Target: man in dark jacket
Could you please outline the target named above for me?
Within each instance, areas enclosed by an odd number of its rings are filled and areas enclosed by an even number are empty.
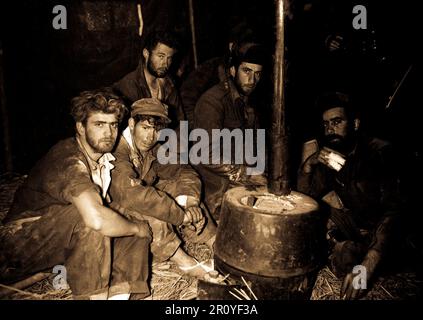
[[[230,76],[230,70],[232,57],[238,54],[239,51],[245,50],[256,43],[256,37],[253,31],[249,29],[247,23],[241,23],[231,30],[228,40],[228,50],[224,56],[211,58],[200,65],[193,71],[188,76],[183,82],[180,88],[180,93],[186,117],[189,123],[189,127],[193,129],[194,123],[194,112],[196,104],[201,96],[203,94],[209,89],[220,82],[226,81]]]
[[[26,182],[17,190],[13,204],[5,220],[6,224],[0,234],[0,281],[7,283],[19,280],[34,273],[46,270],[52,271],[54,267],[61,267],[62,277],[69,284],[75,299],[127,299],[132,292],[140,298],[149,295],[147,282],[149,269],[148,258],[151,236],[148,224],[144,221],[130,221],[110,204],[109,187],[114,158],[111,152],[115,144],[118,132],[118,125],[122,118],[125,110],[123,102],[117,96],[106,91],[83,92],[72,101],[72,114],[76,123],[77,136],[59,142],[43,157],[31,171]]]
[[[354,279],[358,272],[353,272],[355,266],[363,266],[368,280],[372,279],[377,268],[392,251],[398,236],[399,216],[402,202],[400,198],[397,171],[394,164],[392,147],[388,142],[360,134],[359,127],[360,121],[353,109],[348,96],[338,93],[330,93],[321,97],[318,104],[321,110],[324,135],[323,148],[312,154],[301,167],[298,178],[298,190],[317,199],[321,199],[330,206],[330,216],[328,224],[328,237],[331,251],[330,260],[331,267],[336,275],[344,278],[341,294],[341,298],[354,299],[359,297],[364,286],[358,286]]]
[[[136,101],[131,108],[131,117],[114,154],[116,158],[115,168],[112,174],[111,196],[113,200],[130,210],[129,215],[136,219],[148,221],[153,233],[153,241],[151,247],[153,257],[158,263],[169,259],[175,262],[181,270],[192,276],[202,277],[212,268],[211,264],[199,263],[181,248],[181,241],[174,229],[182,226],[185,241],[196,243],[205,243],[211,248],[215,240],[216,227],[211,219],[206,217],[206,209],[201,203],[201,182],[196,172],[187,164],[164,164],[160,162],[158,151],[161,145],[157,143],[159,130],[163,128],[170,122],[167,111],[167,106],[155,98],[147,98]]]
[[[116,93],[123,97],[128,107],[138,99],[155,97],[169,106],[169,116],[172,121],[172,127],[178,127],[178,122],[185,119],[183,108],[178,92],[172,80],[168,74],[174,56],[178,50],[178,43],[174,34],[168,31],[159,30],[155,30],[147,36],[145,47],[142,51],[142,55],[138,67],[118,81],[112,86]]]
[[[265,57],[262,45],[252,45],[244,48],[233,60],[230,69],[230,77],[224,81],[214,86],[203,94],[195,107],[194,120],[194,127],[203,129],[208,133],[210,144],[210,164],[200,164],[196,167],[202,178],[205,188],[205,202],[214,217],[218,218],[223,195],[231,185],[255,183],[265,184],[262,176],[246,175],[246,165],[232,162],[223,165],[223,160],[218,164],[213,164],[212,155],[215,146],[211,144],[213,130],[256,129],[260,127],[260,123],[257,110],[251,104],[249,100],[250,95],[254,92],[261,78]],[[235,159],[234,148],[231,159]],[[264,153],[257,155],[264,157]]]

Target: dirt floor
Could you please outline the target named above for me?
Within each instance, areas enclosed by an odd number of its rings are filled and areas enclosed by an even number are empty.
[[[405,267],[399,269],[393,273],[380,275],[375,281],[363,300],[415,300],[422,297],[423,282],[420,271],[417,266],[421,266],[421,254],[415,253],[410,258],[410,263]],[[146,300],[191,300],[197,298],[197,280],[185,275],[171,262],[165,262],[153,265],[150,283],[152,293]],[[55,290],[53,286],[53,279],[56,274],[45,274],[46,278],[28,287],[20,289],[11,289],[7,295],[0,295],[0,299],[61,300],[72,300],[72,293],[70,289]],[[310,300],[339,300],[341,281],[325,266],[319,273]],[[0,175],[0,221],[4,218],[13,200],[13,195],[18,186],[24,181],[25,177],[17,174]],[[199,261],[212,258],[212,252],[204,245],[185,244],[185,249]],[[0,292],[7,287],[0,283]]]

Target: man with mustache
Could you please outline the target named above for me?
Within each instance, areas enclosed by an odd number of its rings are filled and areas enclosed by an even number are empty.
[[[172,126],[177,127],[179,121],[185,119],[182,103],[174,83],[168,74],[174,57],[178,50],[179,44],[175,34],[167,30],[154,30],[147,36],[138,67],[133,71],[112,85],[115,92],[124,99],[128,107],[138,99],[155,97],[169,106],[169,116],[172,121]]]
[[[140,298],[148,295],[148,258],[151,235],[148,224],[142,221],[131,221],[113,207],[109,193],[110,179],[114,158],[111,153],[116,141],[119,123],[124,115],[125,107],[122,100],[108,90],[83,92],[72,100],[71,113],[76,123],[76,136],[60,141],[41,159],[31,171],[26,181],[16,192],[13,204],[6,217],[4,229],[0,236],[0,281],[4,283],[14,282],[34,273],[46,270],[51,272],[56,265],[64,266],[66,273],[61,274],[69,285],[75,299],[128,299],[131,294],[135,294]]]
[[[256,89],[261,79],[265,56],[264,48],[260,45],[252,43],[248,43],[237,51],[237,54],[233,57],[229,71],[230,77],[209,89],[202,95],[196,105],[194,115],[194,128],[201,128],[207,131],[210,143],[210,160],[209,164],[200,164],[195,167],[201,176],[205,187],[205,202],[214,218],[218,220],[220,207],[225,191],[232,185],[250,183],[252,179],[260,180],[260,184],[266,183],[263,179],[259,179],[255,176],[247,176],[245,164],[222,164],[211,164],[211,158],[214,147],[211,143],[213,129],[227,129],[231,130],[238,129],[256,129],[260,128],[259,112],[251,103],[250,99],[251,95]],[[232,159],[236,158],[232,153]]]
[[[187,242],[207,244],[211,249],[215,239],[216,227],[211,219],[206,217],[206,209],[201,202],[201,183],[197,174],[189,164],[161,164],[158,153],[161,144],[157,143],[159,131],[167,126],[170,122],[166,105],[154,98],[144,98],[133,103],[131,107],[131,116],[128,122],[128,126],[124,131],[114,154],[116,158],[115,169],[112,173],[111,198],[122,206],[131,210],[130,214],[134,219],[148,222],[152,230],[153,238],[151,249],[155,262],[161,262],[169,259],[176,263],[178,267],[188,275],[203,278],[208,271],[214,270],[211,261],[200,263],[186,253],[181,246],[181,241],[176,232],[175,228],[183,228],[184,238]]]
[[[192,128],[194,124],[194,112],[196,104],[201,96],[203,94],[209,89],[220,82],[225,81],[230,75],[231,60],[232,56],[236,55],[237,50],[243,50],[244,47],[253,43],[257,43],[257,38],[254,31],[250,28],[246,22],[242,22],[231,29],[229,33],[227,50],[223,56],[211,58],[200,65],[188,75],[181,84],[180,91],[182,102],[186,117],[189,122],[189,127]]]
[[[323,207],[327,204],[330,212],[327,237],[330,249],[329,263],[337,277],[344,278],[341,293],[341,299],[356,299],[361,296],[364,288],[354,284],[354,278],[358,272],[353,273],[353,267],[360,265],[365,267],[368,282],[374,278],[375,273],[380,266],[386,266],[398,242],[399,230],[399,218],[402,202],[399,190],[398,175],[394,163],[392,146],[387,142],[373,137],[369,137],[360,131],[360,120],[347,95],[340,93],[328,93],[317,99],[323,128],[323,148],[310,156],[300,168],[298,178],[298,190],[323,201]]]

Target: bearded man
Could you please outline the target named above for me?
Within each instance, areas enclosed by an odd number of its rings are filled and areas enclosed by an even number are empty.
[[[75,299],[128,299],[131,294],[140,298],[149,295],[149,289],[147,283],[149,266],[148,259],[151,234],[148,224],[142,221],[132,221],[110,206],[109,190],[114,158],[111,152],[115,145],[118,134],[118,126],[124,114],[125,108],[122,100],[108,90],[83,92],[72,100],[71,112],[76,124],[76,136],[58,142],[36,165],[31,171],[25,183],[16,192],[13,204],[5,219],[5,225],[0,237],[0,282],[9,283],[20,280],[34,273],[46,270],[50,272],[59,265],[65,271],[61,275],[70,287]]]
[[[299,171],[297,189],[329,205],[329,214],[327,239],[329,240],[329,263],[335,274],[344,280],[340,298],[351,299],[359,298],[375,275],[376,271],[387,262],[398,242],[399,230],[399,219],[402,202],[399,190],[398,176],[391,144],[378,138],[370,137],[360,131],[360,119],[348,95],[332,92],[320,96],[318,102],[323,132],[321,148],[305,160]],[[365,286],[354,280],[358,273],[358,268],[363,279]]]
[[[179,44],[176,35],[167,30],[154,30],[147,36],[138,67],[133,71],[112,85],[114,91],[123,98],[127,105],[128,109],[136,101],[143,98],[155,98],[166,104],[169,108],[169,117],[172,121],[172,127],[177,127],[180,121],[185,119],[182,103],[177,90],[173,81],[169,75],[169,70],[171,66],[173,59],[179,48]]]

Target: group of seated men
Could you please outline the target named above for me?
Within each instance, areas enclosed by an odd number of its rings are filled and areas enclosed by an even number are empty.
[[[171,260],[187,275],[202,278],[214,267],[212,261],[198,261],[182,249],[182,240],[206,244],[212,251],[223,194],[235,185],[267,185],[265,175],[249,175],[245,164],[236,163],[190,164],[163,164],[159,159],[159,131],[167,127],[177,128],[187,112],[190,129],[200,128],[211,134],[214,129],[260,129],[260,112],[252,99],[265,69],[266,56],[262,46],[252,41],[237,42],[231,59],[223,59],[211,64],[207,63],[191,74],[179,93],[168,74],[172,59],[178,48],[174,38],[169,32],[155,32],[147,39],[138,68],[108,88],[83,92],[71,101],[71,114],[75,122],[75,136],[59,142],[35,165],[24,184],[17,190],[13,204],[4,221],[5,227],[19,222],[19,227],[7,229],[0,238],[0,282],[11,283],[36,272],[62,265],[66,268],[67,280],[75,299],[141,299],[151,294],[148,283],[151,263]],[[350,99],[338,92],[322,96],[318,104],[321,109],[323,132],[322,146],[305,160],[298,173],[298,190],[329,204],[328,237],[330,245],[330,264],[337,276],[345,278],[341,294],[347,298],[359,298],[362,292],[353,286],[352,267],[364,264],[370,279],[388,253],[396,235],[400,205],[397,176],[391,159],[391,146],[386,142],[363,135],[359,130],[359,118],[353,113]],[[188,112],[181,97],[198,99]],[[333,165],[333,153],[342,159]]]

